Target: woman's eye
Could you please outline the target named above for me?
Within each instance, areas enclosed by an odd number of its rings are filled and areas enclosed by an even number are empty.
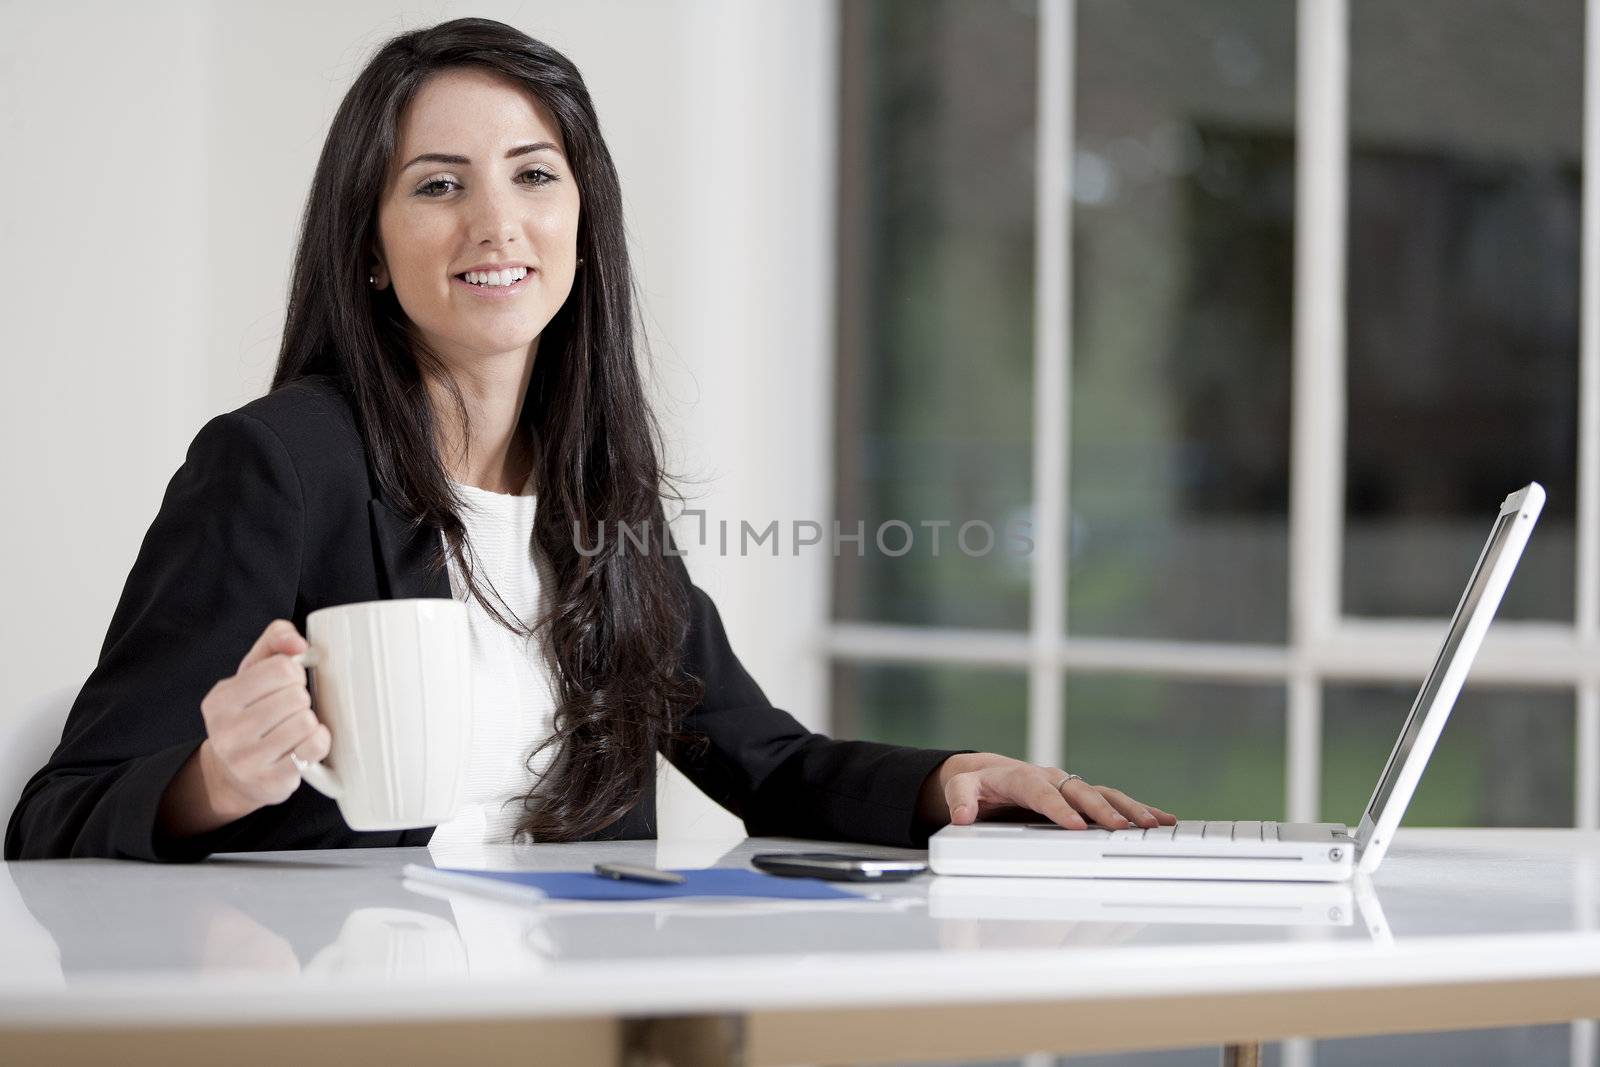
[[[538,187],[557,180],[556,175],[539,168],[534,168],[519,175],[519,180],[523,180],[526,184]],[[428,198],[438,198],[445,193],[430,191],[440,186],[460,186],[453,179],[443,178],[438,178],[425,183],[417,188],[416,193]]]
[[[429,192],[429,190],[442,185],[455,185],[456,183],[449,179],[435,179],[424,184],[417,189],[418,194],[429,197],[436,197],[443,194]]]

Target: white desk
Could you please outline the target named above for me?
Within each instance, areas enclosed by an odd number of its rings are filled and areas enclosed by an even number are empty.
[[[470,895],[424,896],[400,885],[404,862],[454,864],[423,849],[234,854],[190,866],[84,860],[13,863],[0,868],[0,1062],[320,1063],[513,1062],[866,1063],[1233,1043],[1245,1051],[1259,1040],[1545,1023],[1600,1016],[1600,833],[1569,831],[1403,830],[1366,899],[1335,887],[1303,887],[1260,899],[1261,887],[1126,885],[1109,893],[1089,882],[933,879],[876,888],[882,899],[845,903],[553,905],[541,912]],[[587,870],[599,858],[687,866],[741,864],[749,852],[801,843],[753,839],[735,847],[639,842],[528,846],[501,850],[493,859],[526,868]]]

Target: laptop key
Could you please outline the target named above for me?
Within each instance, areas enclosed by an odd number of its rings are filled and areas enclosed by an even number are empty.
[[[1262,830],[1263,824],[1259,821],[1240,821],[1235,824],[1234,840],[1243,841],[1258,842],[1262,840]]]
[[[1209,821],[1204,824],[1203,838],[1207,840],[1231,840],[1233,835],[1234,823],[1230,821]]]
[[[1332,828],[1339,824],[1326,823],[1311,823],[1307,824],[1282,824],[1279,829],[1279,840],[1296,843],[1317,843],[1333,841]]]
[[[1179,820],[1175,826],[1174,839],[1197,839],[1202,837],[1205,823],[1197,820]]]
[[[1143,841],[1145,831],[1141,828],[1116,829],[1110,832],[1109,839],[1114,843],[1126,843],[1132,841]]]

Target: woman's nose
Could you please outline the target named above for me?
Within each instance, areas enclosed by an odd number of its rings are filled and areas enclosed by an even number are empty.
[[[479,195],[469,199],[471,237],[474,242],[499,244],[514,238],[520,228],[521,207],[517,201],[514,190],[484,189],[480,186]]]

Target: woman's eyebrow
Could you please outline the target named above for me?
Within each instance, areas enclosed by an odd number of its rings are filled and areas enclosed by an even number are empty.
[[[471,166],[471,161],[466,156],[440,153],[424,153],[412,159],[401,168],[402,171],[419,163],[428,162],[460,166]],[[505,158],[510,159],[539,150],[553,150],[559,152],[559,148],[553,142],[543,141],[517,146],[507,151]]]

